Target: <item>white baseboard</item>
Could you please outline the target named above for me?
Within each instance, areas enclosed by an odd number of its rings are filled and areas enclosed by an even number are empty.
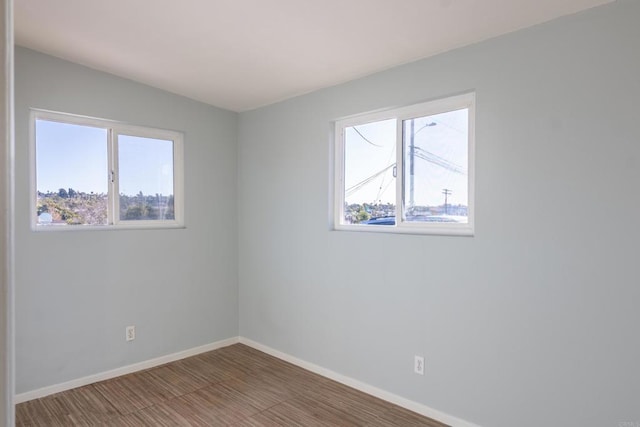
[[[21,403],[71,389],[114,378],[120,376],[143,370],[203,353],[238,343],[239,337],[233,337],[228,339],[223,340],[160,357],[118,368],[108,371],[88,376],[62,383],[15,395],[14,398],[14,404]]]
[[[371,395],[453,427],[480,427],[472,423],[447,414],[373,386],[338,373],[279,351],[244,337],[239,337],[239,342],[310,371]]]

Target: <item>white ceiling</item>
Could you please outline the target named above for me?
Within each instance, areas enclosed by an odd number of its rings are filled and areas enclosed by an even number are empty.
[[[15,0],[15,38],[17,44],[234,111],[244,111],[370,74],[382,70],[612,1],[608,0],[55,0]]]

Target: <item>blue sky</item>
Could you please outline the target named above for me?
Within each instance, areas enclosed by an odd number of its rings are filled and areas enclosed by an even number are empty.
[[[76,191],[90,193],[107,193],[108,185],[108,129],[42,120],[36,120],[36,131],[37,190],[41,192],[56,191],[61,188],[67,189],[72,188]],[[120,193],[134,195],[141,191],[145,194],[154,195],[158,193],[165,195],[173,194],[173,142],[169,141],[120,135],[119,142]]]
[[[157,194],[168,195],[173,194],[173,142],[171,141],[120,135],[118,140],[119,160],[119,192],[128,195],[133,195],[141,191],[145,194]]]

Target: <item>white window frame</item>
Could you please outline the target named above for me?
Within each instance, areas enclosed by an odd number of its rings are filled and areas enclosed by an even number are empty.
[[[335,124],[334,145],[334,189],[333,226],[334,230],[391,233],[440,235],[461,236],[473,236],[475,227],[475,92],[459,95],[399,108],[357,115],[337,120]],[[437,223],[410,221],[404,221],[402,217],[404,178],[403,121],[457,110],[468,108],[468,163],[467,167],[468,203],[468,223]],[[396,119],[396,200],[395,225],[343,224],[345,200],[345,129],[351,127],[389,119]]]
[[[39,231],[107,230],[120,229],[147,229],[184,228],[184,135],[180,132],[140,126],[104,119],[38,109],[31,109],[30,116],[30,164],[31,168],[30,197],[31,208],[30,213],[32,230]],[[107,130],[107,148],[108,164],[106,169],[108,188],[107,225],[79,225],[61,226],[41,225],[37,224],[37,178],[36,145],[36,120],[41,120],[99,128]],[[174,220],[119,220],[118,135],[123,135],[165,140],[171,140],[173,145]]]

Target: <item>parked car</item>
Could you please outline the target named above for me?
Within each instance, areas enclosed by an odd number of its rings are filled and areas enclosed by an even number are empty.
[[[454,223],[461,222],[460,217],[456,217],[445,215],[421,215],[417,216],[406,217],[408,222],[440,222],[438,223],[449,222]],[[366,221],[361,222],[361,224],[372,225],[395,225],[395,217],[391,216],[381,217],[372,218]]]
[[[361,224],[376,225],[395,225],[395,217],[379,217],[375,218],[372,218],[366,221],[361,222]]]

